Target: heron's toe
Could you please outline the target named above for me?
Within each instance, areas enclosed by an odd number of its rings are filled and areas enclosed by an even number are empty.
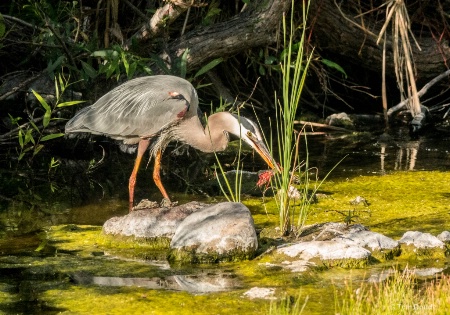
[[[177,202],[171,202],[170,199],[166,198],[163,198],[161,202],[160,207],[163,208],[163,207],[168,208],[176,206],[179,203]]]

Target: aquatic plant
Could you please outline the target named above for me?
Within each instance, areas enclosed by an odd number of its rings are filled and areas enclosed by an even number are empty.
[[[276,99],[277,104],[276,109],[278,150],[279,154],[280,172],[276,173],[272,182],[276,188],[277,193],[276,198],[279,214],[279,222],[281,231],[283,235],[289,234],[292,229],[292,218],[294,214],[294,208],[292,204],[291,191],[294,180],[299,177],[295,174],[300,174],[303,180],[303,192],[298,214],[297,226],[303,224],[313,197],[308,195],[309,179],[309,172],[308,155],[304,162],[300,165],[299,148],[300,137],[301,133],[294,133],[294,124],[300,100],[301,93],[306,79],[307,70],[312,57],[312,52],[308,54],[305,50],[306,26],[310,1],[303,2],[302,25],[299,27],[300,31],[300,40],[294,44],[295,33],[298,29],[294,23],[294,5],[295,1],[292,1],[290,21],[290,30],[288,31],[286,23],[286,18],[283,19],[283,37],[285,50],[282,53],[281,61],[282,81],[282,97],[281,101]],[[299,172],[303,169],[302,173]]]

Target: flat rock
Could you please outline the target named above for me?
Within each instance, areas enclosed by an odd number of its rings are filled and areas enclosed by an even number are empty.
[[[371,253],[367,250],[359,246],[346,244],[338,241],[311,241],[309,242],[304,242],[281,248],[277,250],[277,252],[293,258],[299,258],[303,260],[309,260],[317,258],[323,261],[332,260],[343,260],[350,259],[363,260],[368,259]]]
[[[267,288],[253,287],[244,293],[243,296],[252,299],[270,299],[268,300],[276,299],[275,294],[275,289],[273,288]]]
[[[445,244],[440,240],[436,237],[429,233],[425,233],[417,231],[407,231],[402,237],[399,241],[399,243],[407,245],[412,245],[417,248],[423,249],[430,248],[444,248]]]
[[[165,237],[166,238],[172,238],[176,229],[185,218],[194,212],[207,206],[206,204],[198,202],[189,202],[189,203],[178,206],[168,208],[164,207],[149,208],[145,208],[141,210],[135,210],[124,216],[118,217],[114,217],[106,221],[103,226],[103,233],[107,234],[148,239]],[[138,205],[138,209],[143,208]]]
[[[337,236],[337,237],[332,240],[343,242],[342,243],[359,246],[361,247],[368,248],[373,251],[390,250],[395,249],[399,247],[399,242],[392,239],[379,233],[365,230],[360,230],[358,231],[352,232]]]
[[[258,246],[258,242],[253,219],[248,208],[240,203],[224,202],[201,209],[193,213],[184,219],[177,228],[170,245],[171,251],[169,255],[169,260],[173,262],[212,262],[238,260],[252,257]]]

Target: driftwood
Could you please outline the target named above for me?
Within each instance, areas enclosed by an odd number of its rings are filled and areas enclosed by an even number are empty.
[[[448,70],[443,73],[439,75],[423,86],[423,88],[419,91],[418,92],[418,96],[419,98],[423,96],[428,90],[431,87],[443,79],[449,76],[450,76],[450,70]],[[390,116],[394,113],[400,110],[404,109],[409,101],[409,98],[404,100],[398,104],[390,108],[387,113],[389,117]]]

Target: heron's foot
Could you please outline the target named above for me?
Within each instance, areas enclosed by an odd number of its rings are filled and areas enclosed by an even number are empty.
[[[157,202],[155,201],[151,201],[147,199],[144,199],[140,201],[138,205],[134,206],[131,210],[132,211],[139,210],[156,208],[159,206]]]
[[[179,203],[177,202],[171,202],[170,199],[166,198],[163,198],[160,204],[160,207],[163,208],[169,208],[177,205]]]

